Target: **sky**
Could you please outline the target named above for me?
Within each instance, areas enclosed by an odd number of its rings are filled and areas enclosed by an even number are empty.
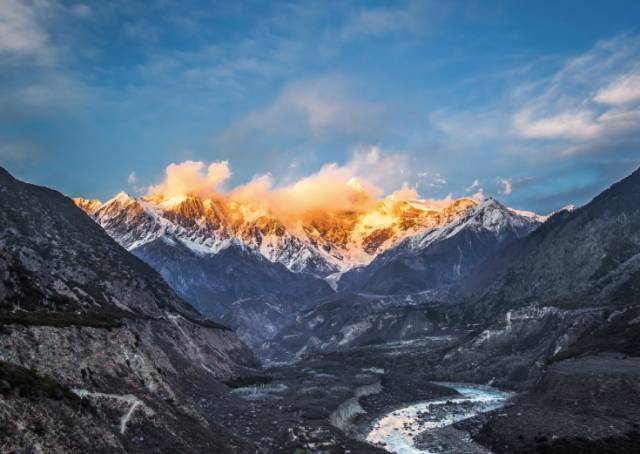
[[[429,200],[468,196],[493,196],[515,208],[547,213],[566,205],[586,203],[600,191],[640,166],[640,2],[634,1],[363,1],[211,1],[169,0],[76,2],[55,0],[0,0],[0,164],[21,179],[55,188],[68,195],[107,199],[122,190],[137,196],[168,188],[171,177],[180,174],[213,190],[244,197],[257,189],[275,194],[282,188],[302,187],[310,197],[339,196],[341,188],[328,186],[357,180],[379,198],[397,192]]]

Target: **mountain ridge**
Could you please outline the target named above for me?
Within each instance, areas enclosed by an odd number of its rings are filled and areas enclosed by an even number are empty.
[[[259,366],[253,354],[229,328],[209,321],[176,294],[154,269],[125,250],[68,198],[54,190],[18,181],[0,168],[0,282],[0,335],[3,345],[0,357],[3,403],[0,415],[3,431],[2,448],[14,452],[31,451],[36,446],[54,452],[84,451],[141,452],[171,446],[185,450],[199,446],[211,452],[247,452],[251,445],[228,432],[198,405],[198,388],[206,388],[214,401],[226,391],[222,381]],[[24,399],[26,391],[32,394],[32,399]],[[152,445],[140,445],[146,438]]]
[[[349,271],[341,276],[338,282],[338,289],[346,291],[359,291],[388,294],[395,293],[411,293],[445,287],[457,281],[476,266],[516,239],[526,236],[541,225],[540,218],[521,214],[504,206],[493,198],[488,198],[481,203],[465,211],[459,216],[443,226],[430,229],[406,238],[393,247],[378,255],[369,265]]]
[[[252,205],[228,202],[222,199],[188,196],[166,200],[152,196],[134,198],[124,193],[119,194],[103,204],[96,200],[74,198],[75,203],[90,215],[121,244],[130,250],[164,235],[172,235],[191,242],[191,247],[202,252],[215,253],[232,243],[241,244],[260,253],[272,261],[281,263],[294,272],[307,272],[321,276],[345,270],[358,264],[366,264],[378,253],[394,245],[399,241],[426,228],[446,224],[453,217],[478,203],[465,198],[454,201],[442,210],[425,207],[416,208],[415,204],[395,199],[380,201],[374,208],[364,212],[346,211],[340,212],[310,211],[293,225],[287,225],[266,210]]]
[[[391,197],[378,201],[375,206],[364,211],[309,211],[293,224],[283,222],[268,211],[258,206],[227,201],[222,198],[187,196],[167,199],[157,196],[132,197],[125,193],[120,193],[103,204],[95,199],[74,198],[74,202],[101,225],[108,233],[129,251],[163,236],[181,239],[185,245],[202,254],[214,254],[231,245],[242,246],[259,253],[271,261],[281,263],[294,272],[306,272],[323,278],[336,273],[343,273],[352,268],[366,266],[382,253],[396,246],[404,240],[429,230],[444,226],[478,205],[477,201],[467,198],[454,200],[444,207],[436,208],[424,204],[395,199]],[[544,217],[532,213],[508,209],[514,215],[540,222]]]

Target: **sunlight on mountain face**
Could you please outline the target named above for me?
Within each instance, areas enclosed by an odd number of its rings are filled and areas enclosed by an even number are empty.
[[[270,175],[257,175],[249,182],[229,189],[226,185],[232,174],[228,161],[209,163],[187,161],[166,166],[163,180],[147,189],[145,195],[135,198],[121,192],[103,205],[95,200],[76,199],[76,204],[88,213],[129,251],[158,240],[173,244],[179,243],[198,255],[210,255],[231,248],[251,251],[294,272],[306,272],[323,278],[369,264],[382,253],[397,246],[420,244],[456,231],[453,224],[476,222],[495,232],[503,230],[513,223],[527,225],[544,220],[533,213],[517,213],[498,203],[493,209],[480,210],[475,221],[466,218],[492,199],[462,197],[456,200],[450,195],[441,199],[428,199],[421,196],[416,188],[398,179],[402,174],[401,160],[374,147],[365,152],[357,153],[344,166],[333,163],[325,165],[317,172],[285,185],[276,186]]]
[[[309,203],[309,209],[288,211],[281,206],[272,205],[266,198],[238,201],[232,193],[203,196],[191,194],[178,195],[173,192],[167,197],[157,193],[135,198],[122,193],[103,204],[96,200],[74,199],[75,203],[85,211],[99,219],[103,225],[125,223],[128,234],[122,237],[122,245],[130,249],[165,235],[180,236],[201,245],[229,244],[225,240],[233,239],[246,245],[252,245],[273,261],[283,261],[274,257],[275,251],[311,249],[332,267],[326,271],[337,271],[368,263],[379,253],[393,246],[403,239],[427,229],[438,227],[476,206],[477,202],[470,199],[448,200],[441,209],[420,201],[405,201],[393,196],[377,199],[365,192],[364,187],[350,180],[349,184],[336,183],[336,192],[340,186],[354,190],[358,198],[351,198],[351,205],[339,203],[334,207]],[[283,200],[296,191],[311,192],[308,180],[301,190],[298,182],[292,189],[276,190],[271,193],[276,200]],[[134,234],[139,229],[144,235]]]
[[[352,160],[343,165],[333,163],[325,165],[317,172],[284,186],[275,186],[270,174],[255,176],[251,181],[228,190],[225,186],[232,174],[228,161],[213,162],[208,165],[197,160],[167,165],[162,181],[145,189],[147,194],[135,199],[122,192],[104,204],[96,200],[75,199],[76,204],[89,214],[100,218],[103,224],[123,219],[130,226],[155,225],[153,237],[180,232],[199,244],[228,244],[227,239],[234,239],[241,243],[254,244],[268,257],[273,259],[271,249],[282,250],[282,242],[304,243],[331,266],[329,272],[369,263],[375,255],[393,246],[406,237],[447,222],[454,216],[476,206],[477,202],[466,198],[456,201],[450,196],[439,200],[421,199],[416,188],[402,182],[398,190],[385,192],[382,188],[396,181],[399,163],[395,155],[384,155],[374,146],[369,151],[354,155]],[[122,245],[132,248],[151,238],[130,238]]]

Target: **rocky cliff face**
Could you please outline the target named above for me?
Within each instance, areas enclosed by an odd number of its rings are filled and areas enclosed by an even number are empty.
[[[205,387],[212,397],[225,390],[220,381],[257,364],[253,355],[230,329],[205,320],[196,310],[179,298],[152,268],[126,251],[68,199],[55,191],[17,181],[4,170],[0,169],[0,334],[0,384],[3,405],[0,414],[2,431],[1,450],[24,452],[43,450],[49,452],[116,451],[147,452],[172,446],[184,450],[197,448],[218,452],[247,452],[248,443],[237,439],[200,411],[197,402],[198,389]]]

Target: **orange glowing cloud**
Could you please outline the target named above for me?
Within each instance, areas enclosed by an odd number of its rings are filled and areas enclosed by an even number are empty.
[[[188,195],[223,198],[230,202],[256,206],[269,210],[284,222],[293,223],[300,219],[306,212],[318,210],[333,212],[347,211],[367,212],[388,194],[386,198],[398,201],[418,201],[420,197],[416,189],[405,183],[407,163],[401,154],[385,154],[378,146],[355,151],[351,159],[343,165],[333,163],[325,165],[317,172],[299,179],[293,183],[277,186],[270,174],[257,175],[250,181],[227,191],[222,188],[232,174],[227,161],[214,162],[208,165],[200,161],[188,161],[170,164],[165,170],[164,181],[149,188],[148,195],[168,200],[179,198]],[[401,188],[393,192],[385,191],[391,184]],[[441,201],[429,200],[430,204],[439,205]],[[441,203],[450,202],[449,198]]]
[[[231,176],[231,172],[227,161],[213,162],[205,169],[205,164],[200,161],[192,161],[188,160],[178,164],[174,163],[170,164],[165,170],[165,178],[163,182],[156,186],[152,186],[149,190],[150,195],[159,196],[167,199],[189,195],[195,195],[203,197],[210,197],[220,191],[223,185]]]
[[[230,201],[242,203],[256,204],[266,208],[286,221],[291,221],[298,217],[305,212],[314,210],[337,211],[364,211],[374,203],[380,190],[364,179],[356,178],[350,169],[332,163],[323,167],[319,172],[299,180],[293,184],[284,187],[274,188],[272,178],[268,175],[258,176],[248,183],[237,187],[227,194]]]
[[[403,182],[403,184],[401,188],[393,192],[390,196],[392,198],[401,201],[411,201],[419,199],[419,195],[415,187],[410,187],[407,182]]]

